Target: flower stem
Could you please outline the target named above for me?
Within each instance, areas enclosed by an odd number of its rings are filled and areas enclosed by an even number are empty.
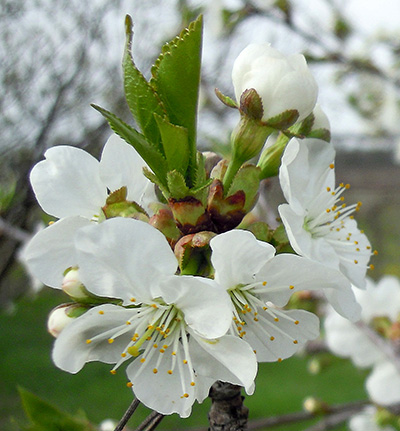
[[[130,406],[128,408],[120,421],[114,431],[122,431],[124,427],[127,423],[137,408],[139,406],[140,402],[138,399],[134,399]]]

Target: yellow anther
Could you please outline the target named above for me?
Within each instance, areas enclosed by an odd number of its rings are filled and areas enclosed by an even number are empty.
[[[359,249],[357,246],[356,251],[360,251],[360,247]]]
[[[358,264],[358,260],[354,260],[354,263],[357,264]]]
[[[187,364],[188,362],[185,358],[183,361],[184,364]]]
[[[277,362],[278,360],[278,362],[282,362],[282,358],[278,358]]]
[[[254,350],[252,351],[256,354],[257,353],[256,350]]]
[[[136,302],[136,298],[133,297],[131,298],[130,299],[131,302]]]
[[[155,348],[158,348],[158,344],[154,343],[156,344],[153,344],[154,349]]]
[[[110,343],[111,345],[114,341],[114,339],[110,338],[108,340],[109,345]]]
[[[98,313],[101,315],[105,314],[104,313],[103,309],[102,311],[101,309]]]
[[[299,321],[297,319],[294,323],[296,324],[294,325],[298,325],[299,323]]]
[[[121,353],[121,357],[123,357],[123,358],[127,356],[126,353]]]
[[[131,388],[133,385],[133,383],[131,382],[127,382],[126,386],[129,388]]]
[[[293,342],[294,344],[298,344],[298,340],[294,340]]]
[[[370,264],[369,267],[370,270],[374,270],[375,268],[376,267],[372,264]]]
[[[366,246],[366,249],[369,250],[371,249],[371,246]]]
[[[268,285],[267,284],[267,281],[263,281],[262,284],[264,286]]]
[[[345,186],[346,189],[349,189],[350,188],[350,184],[347,183]]]
[[[330,169],[334,169],[334,165],[335,167],[334,163],[332,163],[329,165]]]
[[[195,386],[195,382],[192,381],[190,384],[192,385],[190,386]]]
[[[332,190],[330,189],[332,188],[328,187],[326,188],[327,192],[330,192]]]
[[[131,322],[130,321],[126,321],[126,325],[131,325]]]
[[[170,375],[172,375],[173,371],[172,370],[168,370],[167,373]]]
[[[182,397],[187,398],[190,396],[188,395],[190,394],[186,393],[185,394],[184,393]]]
[[[171,355],[175,356],[176,354],[176,352],[174,350],[171,354]]]
[[[291,290],[294,289],[294,285],[290,285],[289,287]]]
[[[331,209],[327,208],[326,211],[328,213],[332,212],[331,211]]]
[[[274,341],[275,339],[274,335],[273,337],[272,335],[270,338],[271,341]]]
[[[168,347],[169,346],[165,344],[161,347],[163,347],[163,349],[167,349]]]
[[[157,374],[158,372],[157,368],[154,368],[153,371],[154,374]]]
[[[274,321],[278,322],[280,320],[278,319],[280,318],[276,317],[275,316]]]
[[[161,352],[159,353],[164,353],[166,351],[163,349],[158,350]]]
[[[56,222],[52,221],[49,221],[48,224],[50,226],[54,224]]]
[[[116,371],[117,370],[114,369],[110,370],[110,373],[113,375],[117,374],[116,373]]]
[[[257,322],[260,320],[256,317],[254,317],[253,320]]]
[[[374,255],[378,255],[378,251],[376,250],[374,250],[373,253]]]
[[[144,363],[146,360],[146,358],[141,358],[140,361],[142,363]]]
[[[151,304],[151,308],[152,307],[156,309],[158,308],[157,304],[153,304],[155,303]]]

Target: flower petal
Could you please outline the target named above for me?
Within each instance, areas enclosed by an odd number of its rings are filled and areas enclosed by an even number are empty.
[[[387,360],[376,365],[366,381],[366,388],[372,400],[378,404],[386,406],[392,404],[396,404],[400,402],[400,373],[392,363]]]
[[[232,230],[214,237],[210,242],[210,246],[212,250],[211,261],[215,269],[215,279],[220,285],[226,289],[231,288],[241,283],[247,284],[252,282],[254,274],[270,259],[275,255],[275,248],[270,244],[257,240],[251,232],[242,230]]]
[[[136,310],[128,309],[110,304],[105,304],[91,309],[71,323],[63,330],[55,342],[53,350],[53,360],[56,366],[71,373],[76,373],[88,362],[95,361],[99,361],[110,364],[118,362],[121,358],[121,354],[133,335],[128,332],[115,339],[113,343],[109,343],[108,340],[122,324],[124,326],[126,321],[133,316]]]
[[[33,274],[37,278],[46,285],[55,288],[61,288],[64,272],[67,268],[77,265],[77,258],[74,243],[74,234],[81,228],[93,223],[83,217],[66,217],[68,218],[62,219],[39,232],[34,236],[27,246],[24,252],[24,258]]]
[[[232,321],[232,314],[231,301],[228,293],[212,280],[200,277],[186,276],[172,276],[167,278],[164,283],[160,286],[159,295],[154,295],[154,290],[152,291],[154,296],[160,296],[169,304],[173,304],[184,313],[186,324],[198,334],[207,338],[215,338],[223,336],[228,330]]]
[[[107,191],[99,176],[99,162],[87,152],[81,149],[69,146],[56,146],[47,150],[45,154],[46,160],[42,161],[35,165],[30,174],[31,183],[37,199],[43,210],[49,214],[59,218],[79,215],[91,219],[94,215],[99,214],[100,208],[104,205],[107,195]]]
[[[292,138],[289,142],[282,157],[282,161],[279,176],[280,184],[285,197],[287,201],[295,212],[300,212],[308,206],[309,202],[323,190],[328,186],[334,189],[334,170],[329,168],[335,156],[335,151],[332,144],[322,140],[310,138],[301,140],[301,144],[296,138]]]
[[[112,192],[124,186],[127,187],[127,200],[134,201],[141,205],[148,203],[148,199],[155,200],[154,186],[143,174],[143,167],[148,166],[134,148],[114,133],[108,140],[104,147],[101,158],[100,165],[100,175],[102,180]]]
[[[334,354],[343,357],[350,357],[356,366],[363,367],[368,367],[379,361],[381,361],[384,357],[382,353],[365,333],[355,325],[332,310],[328,311],[324,324],[326,341],[329,348]]]
[[[257,372],[257,364],[256,357],[252,349],[246,342],[235,336],[227,335],[221,338],[214,340],[209,340],[199,337],[192,333],[190,340],[190,345],[192,356],[193,367],[199,375],[208,377],[238,385],[243,386],[248,394],[251,394],[255,377]]]
[[[337,312],[351,320],[355,321],[359,319],[360,315],[360,306],[356,301],[349,281],[340,272],[330,268],[320,263],[312,261],[306,258],[290,254],[279,254],[265,264],[256,277],[258,281],[267,281],[266,288],[259,293],[260,297],[266,301],[270,301],[276,305],[281,306],[285,305],[293,292],[304,290],[321,290],[325,295]]]
[[[319,334],[319,321],[318,317],[311,313],[301,310],[279,310],[279,321],[277,321],[266,311],[262,310],[258,310],[257,321],[250,317],[245,319],[246,324],[244,328],[246,333],[242,338],[248,342],[255,351],[259,362],[271,362],[284,359],[291,356],[308,341],[317,338]]]
[[[196,390],[197,380],[196,375],[194,379],[195,386],[192,386],[192,376],[189,369],[188,364],[183,364],[182,359],[186,356],[180,343],[173,357],[168,351],[163,354],[161,360],[159,354],[155,354],[148,358],[143,362],[136,360],[127,366],[127,376],[133,384],[132,388],[137,398],[146,406],[160,413],[168,415],[168,414],[177,413],[182,417],[188,417],[191,412],[191,408],[196,398]],[[174,358],[181,363],[174,367],[172,366]],[[210,386],[214,382],[209,382]]]
[[[115,297],[123,299],[126,304],[132,303],[132,298],[148,301],[152,301],[151,287],[157,284],[167,275],[173,275],[177,268],[177,261],[168,243],[162,233],[148,224],[138,220],[122,218],[116,218],[107,220],[99,225],[91,226],[81,230],[75,240],[79,262],[79,272],[81,280],[88,290],[98,295]]]

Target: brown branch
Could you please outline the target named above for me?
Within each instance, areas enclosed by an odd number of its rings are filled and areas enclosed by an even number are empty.
[[[139,406],[140,402],[138,399],[134,399],[130,406],[128,408],[118,424],[114,431],[122,431],[125,426],[137,408]]]

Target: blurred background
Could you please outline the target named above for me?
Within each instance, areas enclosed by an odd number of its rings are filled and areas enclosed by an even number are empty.
[[[369,275],[376,280],[384,274],[400,275],[400,29],[400,3],[396,0],[199,0],[93,0],[86,2],[75,0],[0,0],[0,110],[0,422],[0,429],[15,430],[23,415],[16,388],[18,384],[72,412],[82,408],[96,424],[108,416],[118,419],[129,404],[131,395],[122,376],[109,376],[108,367],[93,363],[76,376],[65,375],[52,365],[50,356],[52,340],[46,331],[46,317],[51,308],[65,300],[60,293],[44,288],[29,276],[21,262],[21,250],[33,233],[48,221],[36,203],[30,188],[28,177],[31,167],[42,158],[46,149],[55,145],[73,145],[85,149],[97,157],[111,132],[100,115],[89,106],[94,102],[131,122],[124,100],[120,67],[124,43],[124,16],[130,13],[134,22],[133,54],[137,65],[147,78],[163,43],[169,40],[201,12],[205,17],[202,81],[199,118],[199,144],[202,149],[226,152],[230,132],[238,120],[238,113],[222,105],[213,93],[216,86],[225,94],[234,96],[230,75],[234,59],[247,44],[254,42],[268,42],[286,54],[303,52],[320,87],[319,103],[330,119],[332,139],[337,150],[337,181],[352,184],[346,195],[346,203],[362,201],[364,205],[356,218],[379,253],[374,259],[375,270]],[[256,394],[248,400],[252,417],[258,417],[299,410],[305,397],[311,393],[333,403],[365,398],[362,374],[345,361],[335,360],[323,376],[311,377],[307,370],[309,360],[299,357],[280,364],[264,364],[261,368]],[[174,417],[164,422],[160,429],[185,429],[206,424],[207,406],[183,423]],[[265,187],[266,199],[273,203],[282,202],[277,181],[271,180]],[[345,390],[337,387],[337,378],[347,382]]]

